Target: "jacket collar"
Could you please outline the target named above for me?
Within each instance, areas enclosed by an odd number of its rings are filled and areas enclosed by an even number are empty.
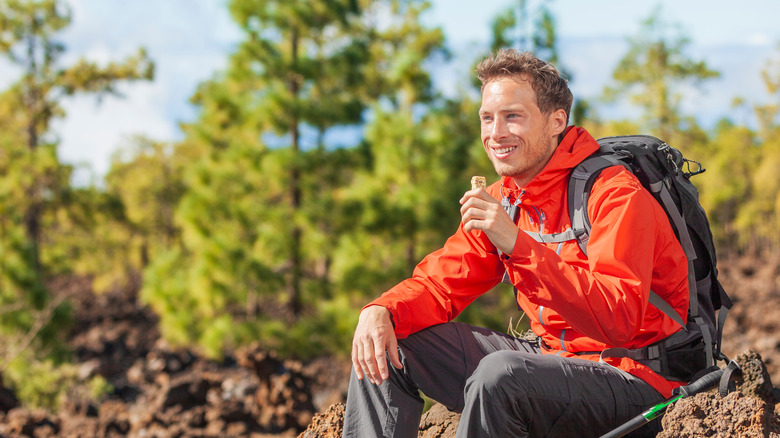
[[[501,181],[503,185],[503,194],[515,199],[522,193],[523,198],[530,200],[543,195],[551,193],[551,190],[560,190],[561,182],[565,188],[565,183],[572,169],[587,157],[598,150],[599,146],[595,139],[583,128],[574,126],[569,126],[565,135],[545,167],[524,188],[518,188],[511,177],[502,177]]]

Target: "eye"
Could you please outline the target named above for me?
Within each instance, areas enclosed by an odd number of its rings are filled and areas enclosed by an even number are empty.
[[[486,122],[490,122],[493,120],[492,116],[486,115],[482,115],[481,114],[480,119],[483,123]]]

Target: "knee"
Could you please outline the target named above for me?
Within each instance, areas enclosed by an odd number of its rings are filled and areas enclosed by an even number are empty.
[[[496,396],[508,392],[516,395],[522,392],[525,372],[523,372],[524,364],[522,358],[518,352],[510,351],[499,351],[489,354],[483,358],[474,372],[469,378],[466,384],[465,392],[475,391]]]

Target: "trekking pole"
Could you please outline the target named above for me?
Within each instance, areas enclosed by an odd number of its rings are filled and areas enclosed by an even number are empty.
[[[729,369],[729,373],[739,366],[734,360],[727,367],[710,372],[693,382],[687,385],[678,388],[679,394],[648,409],[617,428],[601,436],[600,438],[619,438],[641,427],[662,415],[668,406],[678,400],[710,389],[718,385],[724,373]]]

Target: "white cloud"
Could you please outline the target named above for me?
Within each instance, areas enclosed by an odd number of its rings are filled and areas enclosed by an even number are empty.
[[[747,40],[747,44],[755,46],[762,46],[771,44],[771,39],[767,34],[763,33],[753,33],[748,36]]]
[[[227,58],[239,36],[238,30],[231,20],[224,1],[204,0],[138,0],[131,2],[120,0],[69,0],[73,14],[73,24],[60,35],[68,50],[62,60],[65,66],[73,64],[82,57],[99,65],[120,61],[135,54],[140,47],[145,47],[149,56],[155,63],[155,78],[153,83],[135,83],[122,85],[120,89],[125,98],[107,97],[99,107],[92,96],[79,96],[63,102],[68,117],[52,126],[61,140],[60,159],[70,163],[88,162],[99,178],[108,170],[112,153],[136,135],[143,135],[159,141],[174,141],[180,138],[179,121],[192,118],[194,111],[188,101],[200,82],[210,78],[225,65]]]
[[[67,119],[55,122],[53,129],[61,139],[59,154],[62,161],[74,164],[88,162],[98,175],[104,175],[109,169],[111,155],[133,137],[141,134],[157,140],[172,140],[179,134],[175,122],[164,114],[163,97],[156,93],[159,86],[147,84],[138,84],[124,87],[125,92],[132,93],[131,99],[107,98],[99,104],[94,96],[81,96],[64,102],[63,106],[67,113]]]

